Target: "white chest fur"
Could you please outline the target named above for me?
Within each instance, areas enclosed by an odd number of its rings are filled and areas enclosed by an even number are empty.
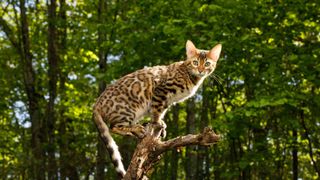
[[[172,104],[176,103],[181,102],[189,98],[195,94],[199,87],[202,83],[205,78],[206,77],[202,77],[198,82],[197,84],[193,86],[188,88],[189,89],[185,89],[181,92],[179,92],[175,94],[170,94],[168,99],[168,103],[171,104]]]

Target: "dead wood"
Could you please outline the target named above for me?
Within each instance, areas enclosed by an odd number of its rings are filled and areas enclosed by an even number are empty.
[[[194,135],[190,134],[183,136],[179,136],[175,138],[165,141],[161,141],[160,133],[162,129],[153,125],[148,125],[146,129],[147,129],[147,133],[145,137],[141,139],[136,148],[132,158],[126,174],[122,180],[147,180],[151,174],[154,166],[162,157],[161,155],[166,151],[189,145],[195,145],[208,146],[214,144],[218,142],[220,138],[220,136],[214,133],[214,132],[211,128],[207,127],[202,131],[204,132]]]

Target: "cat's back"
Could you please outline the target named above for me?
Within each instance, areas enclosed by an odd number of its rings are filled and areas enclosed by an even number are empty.
[[[112,120],[112,112],[119,112],[123,110],[128,111],[127,107],[135,112],[134,119],[138,119],[144,115],[147,111],[150,105],[152,97],[154,87],[163,79],[168,70],[168,66],[155,66],[151,67],[146,67],[126,75],[122,77],[116,81],[108,85],[105,90],[100,96],[94,106],[95,109],[100,109],[104,118],[107,117]]]
[[[144,67],[144,68],[131,73],[124,76],[119,79],[112,84],[110,85],[118,87],[121,86],[127,87],[131,87],[133,83],[136,83],[136,87],[139,83],[142,86],[147,86],[149,82],[150,86],[151,85],[161,80],[168,72],[170,65],[167,66],[163,65],[158,65],[160,66]]]
[[[167,79],[170,74],[174,73],[177,67],[183,63],[181,62],[177,62],[166,66],[162,65],[149,67],[145,67],[141,69],[126,75],[115,81],[107,86],[104,92],[100,96],[98,101],[103,102],[101,105],[106,103],[108,99],[109,100],[113,100],[123,102],[123,100],[134,102],[140,103],[145,102],[151,99],[152,93],[154,87],[160,84]]]
[[[104,91],[99,98],[100,100],[104,101],[108,99],[118,100],[127,99],[129,98],[131,100],[136,101],[140,99],[150,99],[153,87],[159,82],[160,82],[162,77],[167,73],[168,66],[155,66],[151,67],[146,67],[126,75],[108,85]]]

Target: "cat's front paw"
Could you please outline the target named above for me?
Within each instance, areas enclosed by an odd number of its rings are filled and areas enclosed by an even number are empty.
[[[162,119],[160,123],[161,123],[162,130],[161,128],[161,135],[160,136],[164,139],[165,138],[167,134],[166,129],[167,125],[166,124]]]
[[[163,140],[165,138],[167,134],[166,129],[162,128],[161,130],[161,134],[160,135]]]
[[[166,128],[167,126],[165,122],[161,120],[162,121],[158,121],[153,123],[155,126],[154,125],[155,129],[154,129],[156,133],[160,133],[157,135],[161,137],[161,138],[165,138],[167,133],[166,132]]]
[[[146,131],[144,126],[140,125],[135,125],[135,127],[134,127],[132,132],[137,138],[141,139],[145,137],[146,135]]]

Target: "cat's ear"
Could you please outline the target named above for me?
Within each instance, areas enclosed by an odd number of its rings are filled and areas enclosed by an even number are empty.
[[[223,45],[219,44],[217,45],[213,48],[212,48],[208,54],[209,58],[215,61],[217,61],[219,58],[221,52],[222,46]]]
[[[197,51],[197,49],[193,43],[189,40],[186,42],[186,54],[188,59],[194,57],[196,55]]]

